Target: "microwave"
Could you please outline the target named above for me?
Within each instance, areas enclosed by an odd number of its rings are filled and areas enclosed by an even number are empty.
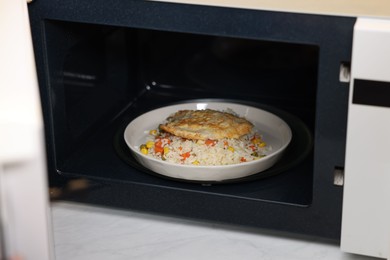
[[[48,176],[52,198],[198,220],[272,230],[339,241],[343,251],[385,258],[389,257],[390,178],[388,156],[390,121],[390,23],[388,9],[372,4],[333,3],[310,6],[301,1],[295,5],[281,1],[275,3],[221,2],[101,1],[75,1],[71,2],[39,0],[31,2],[28,7],[44,123]],[[246,177],[221,181],[194,181],[164,176],[141,165],[133,156],[123,137],[126,126],[136,118],[156,109],[188,103],[228,102],[263,109],[284,119],[291,128],[292,138],[281,159],[268,169]]]

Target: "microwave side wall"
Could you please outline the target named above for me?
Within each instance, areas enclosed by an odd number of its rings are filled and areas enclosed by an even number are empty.
[[[111,172],[99,173],[103,168],[95,167],[95,173],[86,175],[90,184],[89,188],[80,193],[70,194],[67,199],[113,207],[128,208],[158,213],[254,227],[271,229],[316,236],[338,240],[340,235],[342,199],[342,187],[333,184],[335,170],[344,167],[345,138],[348,103],[348,84],[339,81],[339,69],[341,64],[348,64],[351,59],[352,35],[355,18],[274,12],[140,1],[105,2],[101,1],[76,3],[69,4],[58,1],[48,1],[42,0],[30,4],[29,8],[45,123],[49,173],[52,184],[66,188],[67,182],[84,174],[63,174],[59,164],[54,133],[61,134],[61,127],[65,126],[55,111],[65,105],[60,91],[52,89],[59,85],[63,85],[67,75],[60,68],[66,66],[61,58],[67,50],[57,39],[73,39],[67,28],[71,28],[73,24],[84,24],[107,28],[126,28],[244,39],[291,44],[316,46],[318,50],[317,79],[315,97],[315,114],[312,128],[314,141],[312,157],[311,182],[310,199],[300,205],[276,200],[251,199],[247,196],[232,196],[247,187],[252,187],[256,184],[234,184],[223,187],[206,187],[157,180],[151,185],[141,178],[134,181],[115,176],[116,170],[114,163]],[[99,125],[97,132],[119,118],[116,116],[130,107],[135,102],[130,93],[130,98],[124,98],[113,111],[106,114],[97,112],[99,122],[105,122],[105,125]],[[120,85],[124,82],[120,77],[126,74],[118,64],[127,62],[121,55],[113,56],[116,71],[119,76],[112,78]],[[89,164],[106,161],[117,162],[115,152],[111,151],[110,158],[89,157]],[[130,85],[145,84],[143,77],[137,76],[126,82]],[[146,111],[153,108],[153,104],[143,106],[139,111]],[[137,46],[118,45],[117,49],[126,48],[131,50]],[[136,62],[125,65],[129,67],[135,66],[134,70],[139,69]],[[97,59],[95,71],[99,71],[99,61]],[[88,165],[85,169],[92,170],[93,166]],[[67,167],[77,167],[70,162]],[[84,30],[87,38],[89,30]],[[91,80],[99,80],[91,75]],[[88,75],[84,80],[88,84]]]

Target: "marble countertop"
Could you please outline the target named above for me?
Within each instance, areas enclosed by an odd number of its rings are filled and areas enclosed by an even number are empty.
[[[338,244],[316,239],[287,235],[283,235],[273,232],[262,230],[255,231],[245,228],[214,224],[138,212],[104,208],[68,202],[51,202],[51,209],[55,252],[56,260],[79,260],[92,259],[96,260],[143,259],[173,260],[177,259],[194,260],[203,259],[244,260],[299,260],[315,260],[319,259],[330,260],[371,260],[378,259],[340,252]]]

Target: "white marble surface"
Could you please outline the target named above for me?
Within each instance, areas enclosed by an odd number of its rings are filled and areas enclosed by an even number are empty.
[[[338,245],[319,240],[279,234],[267,231],[252,231],[247,228],[240,228],[148,214],[131,211],[116,210],[65,202],[55,202],[51,203],[52,223],[54,233],[55,253],[57,260],[81,260],[91,259],[96,260],[147,259],[170,260],[181,259],[190,260],[194,259],[231,260],[299,260],[369,260],[378,259],[368,257],[344,253],[340,251]]]

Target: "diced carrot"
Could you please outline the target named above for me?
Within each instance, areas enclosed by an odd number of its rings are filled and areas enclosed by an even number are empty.
[[[240,161],[242,162],[246,162],[246,159],[243,157],[241,157]]]
[[[156,145],[154,149],[155,153],[159,153],[163,154],[164,150],[162,147],[157,146]]]
[[[190,158],[190,152],[185,152],[187,153],[184,153],[180,155],[182,158],[182,160],[186,160],[189,156]]]
[[[159,153],[163,154],[164,150],[162,146],[162,142],[159,138],[157,141],[157,138],[155,144],[154,149],[155,153]]]
[[[208,138],[205,142],[205,144],[211,146],[215,146],[216,145],[216,141],[209,139]]]

